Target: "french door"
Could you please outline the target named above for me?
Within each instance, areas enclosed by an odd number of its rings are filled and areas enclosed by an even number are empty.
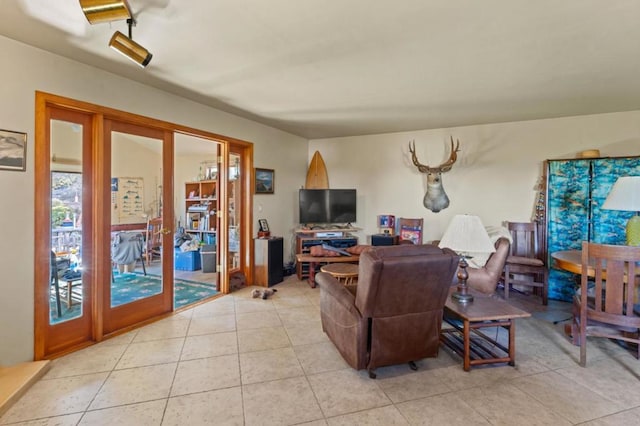
[[[105,336],[173,310],[172,238],[173,234],[173,131],[135,124],[76,108],[54,107],[42,101],[38,103],[41,120],[37,120],[35,199],[44,201],[36,204],[35,219],[35,359],[41,359],[99,341]],[[145,259],[143,251],[148,237],[148,218],[162,216],[160,258],[155,261],[153,278],[137,273]],[[125,235],[140,235],[140,253],[127,268],[133,271],[124,278],[113,259],[112,242],[125,239]],[[151,280],[156,284],[152,291],[131,297],[132,290],[139,290],[141,281]],[[120,191],[114,191],[114,185],[120,184]]]
[[[102,331],[106,335],[167,312],[171,312],[173,308],[173,270],[172,265],[174,224],[173,211],[173,132],[108,119],[104,119],[103,136],[103,167],[97,181],[103,183],[96,186],[97,198],[102,200],[96,219],[98,240],[103,242],[96,246],[100,260],[99,269],[110,272],[110,285],[103,285],[101,307]],[[135,254],[128,263],[113,262],[111,243],[121,242],[130,235],[140,235],[140,255]],[[159,260],[153,260],[154,274],[147,273],[143,263],[153,264],[147,261],[146,243],[160,236],[161,245]],[[162,219],[160,228],[148,229],[138,225],[157,218]],[[133,289],[140,290],[144,282],[146,291],[131,297]],[[146,286],[150,282],[154,285]]]
[[[247,282],[252,282],[251,217],[251,188],[253,144],[45,93],[36,92],[35,183],[35,247],[34,273],[35,307],[34,352],[36,360],[56,356],[82,347],[173,311],[174,252],[173,241],[176,225],[176,208],[183,212],[184,206],[175,206],[175,176],[193,175],[191,169],[175,174],[175,134],[179,133],[202,138],[219,144],[219,211],[232,213],[218,215],[217,245],[219,286],[222,293],[229,293],[229,271],[244,273]],[[128,279],[155,281],[159,285],[130,299],[123,297],[122,281]],[[115,245],[130,239],[144,240],[143,255],[136,251],[133,258],[123,261],[115,256]],[[148,256],[147,241],[156,236],[160,239],[159,256]],[[149,231],[151,222],[161,224],[157,231]],[[230,248],[230,226],[234,244]],[[129,289],[140,289],[134,283]]]

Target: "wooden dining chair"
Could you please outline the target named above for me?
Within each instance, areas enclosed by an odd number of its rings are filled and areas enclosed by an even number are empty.
[[[543,306],[548,304],[548,269],[544,257],[539,237],[537,224],[533,222],[506,222],[505,226],[508,228],[512,238],[510,255],[507,258],[504,270],[504,295],[505,299],[509,299],[509,292],[512,285],[516,285],[532,287],[541,294]]]
[[[580,366],[586,366],[586,356],[587,336],[602,337],[630,342],[637,345],[634,356],[640,359],[640,317],[634,311],[634,302],[640,268],[636,263],[640,261],[640,247],[632,246],[617,246],[582,242],[582,261],[581,286],[574,296],[572,330],[573,344],[580,344]],[[593,268],[590,278],[589,268]]]
[[[162,228],[162,217],[157,217],[155,218],[149,218],[147,222],[146,240],[144,254],[148,265],[150,265],[154,256],[161,258],[162,237],[163,233]]]

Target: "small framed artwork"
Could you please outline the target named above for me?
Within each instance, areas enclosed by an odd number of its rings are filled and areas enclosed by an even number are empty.
[[[268,223],[266,219],[259,219],[259,228],[260,232],[269,232],[269,228]]]
[[[25,133],[0,129],[0,170],[26,171],[26,156],[27,134]]]
[[[274,169],[269,169],[255,168],[255,194],[274,194]]]

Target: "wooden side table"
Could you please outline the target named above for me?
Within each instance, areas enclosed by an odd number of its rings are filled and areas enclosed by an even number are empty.
[[[357,279],[358,275],[358,264],[344,263],[331,263],[321,267],[321,271],[325,272],[330,274],[346,286],[354,285],[354,279]]]
[[[450,325],[450,328],[442,328],[440,336],[441,342],[463,358],[463,371],[469,371],[471,366],[494,363],[507,363],[511,366],[515,366],[515,319],[530,317],[531,314],[512,306],[503,300],[477,295],[471,303],[458,303],[449,296],[444,308],[444,322]],[[500,343],[496,339],[481,331],[482,328],[502,327],[508,330],[508,341],[506,346]],[[451,292],[457,290],[452,287]]]

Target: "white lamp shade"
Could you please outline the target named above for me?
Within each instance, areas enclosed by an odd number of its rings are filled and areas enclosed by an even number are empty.
[[[440,248],[446,247],[451,249],[457,253],[466,256],[470,256],[476,253],[491,253],[495,252],[495,248],[491,241],[489,236],[479,217],[471,215],[455,215],[449,224],[439,244]]]
[[[640,176],[626,176],[618,178],[607,197],[601,209],[627,211],[633,211],[640,212]]]

